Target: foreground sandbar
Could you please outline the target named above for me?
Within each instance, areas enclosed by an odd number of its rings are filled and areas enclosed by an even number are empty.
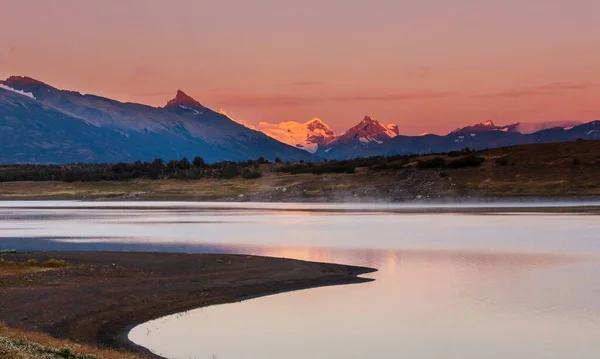
[[[370,280],[357,275],[376,271],[370,268],[311,262],[288,259],[240,255],[126,252],[19,252],[0,254],[0,260],[22,263],[33,260],[43,264],[51,259],[65,261],[68,265],[10,273],[0,270],[0,284],[2,291],[0,298],[0,320],[9,326],[46,332],[55,337],[68,339],[76,342],[120,349],[140,349],[126,340],[124,335],[133,325],[163,316],[214,304],[236,301],[251,297],[320,286],[365,282]]]

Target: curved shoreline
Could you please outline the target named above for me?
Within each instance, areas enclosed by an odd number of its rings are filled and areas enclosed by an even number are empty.
[[[171,313],[161,317],[153,318],[147,321],[130,325],[127,329],[120,334],[119,338],[124,348],[128,349],[150,356],[151,358],[162,359],[169,359],[153,352],[148,348],[136,343],[129,339],[129,334],[132,329],[147,322],[182,313],[192,310],[209,307],[216,305],[232,304],[268,296],[280,294],[300,290],[308,290],[322,287],[326,287],[361,283],[374,281],[374,279],[358,277],[363,274],[373,273],[377,271],[376,269],[359,267],[347,266],[351,268],[356,268],[365,269],[365,271],[361,273],[356,273],[352,274],[357,280],[352,282],[330,283],[315,284],[310,286],[299,288],[282,290],[239,298],[229,301],[221,303],[210,304],[199,307],[191,308],[181,312]]]
[[[5,310],[0,311],[0,320],[10,326],[45,332],[55,337],[108,348],[130,350],[156,358],[163,358],[147,349],[129,340],[128,335],[132,328],[147,321],[197,308],[240,301],[289,291],[326,286],[367,282],[373,279],[357,277],[377,270],[370,268],[266,257],[238,255],[130,252],[19,252],[15,253],[1,253],[0,258],[16,262],[24,262],[32,258],[41,262],[51,258],[66,260],[71,266],[67,268],[37,272],[2,278],[3,295],[0,301],[0,308],[11,308],[10,312]]]

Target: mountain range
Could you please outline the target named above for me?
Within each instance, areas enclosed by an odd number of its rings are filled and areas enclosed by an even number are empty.
[[[283,122],[279,124],[261,124],[257,129],[274,138],[295,147],[307,149],[319,157],[329,159],[345,159],[359,157],[415,153],[419,154],[445,152],[464,149],[466,147],[481,149],[523,144],[574,141],[578,139],[600,140],[600,121],[585,123],[574,121],[535,123],[518,123],[502,126],[495,125],[492,121],[459,128],[445,135],[425,134],[418,136],[409,136],[401,135],[396,124],[385,125],[366,115],[362,121],[337,137],[323,121],[319,120],[319,126],[328,130],[328,136],[318,138],[308,127],[311,121],[304,124],[293,122]]]
[[[584,123],[572,121],[539,123],[521,123],[499,126],[490,121],[457,129],[445,135],[426,134],[419,136],[400,135],[398,126],[393,124],[386,125],[368,116],[342,134],[336,135],[326,123],[318,118],[302,123],[291,121],[276,123],[261,122],[253,126],[232,118],[223,110],[214,112],[180,90],[163,108],[133,103],[125,103],[94,95],[59,89],[31,78],[14,76],[0,82],[0,163],[50,163],[144,161],[160,158],[164,160],[198,156],[203,157],[207,162],[248,160],[260,157],[289,161],[349,158],[396,154],[446,152],[468,147],[479,149],[534,143],[574,141],[578,139],[600,140],[600,121]]]

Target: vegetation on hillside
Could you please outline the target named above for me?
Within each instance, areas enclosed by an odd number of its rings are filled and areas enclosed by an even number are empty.
[[[260,165],[270,163],[262,157],[256,160],[240,161],[236,162],[226,161],[208,164],[200,157],[195,157],[191,162],[185,157],[179,160],[171,160],[166,163],[160,159],[149,162],[137,161],[133,163],[97,164],[42,165],[28,164],[0,165],[0,182],[31,181],[61,181],[66,182],[85,181],[126,181],[140,178],[153,180],[162,179],[200,179],[204,178],[229,179],[240,177],[247,179],[255,179],[261,177]],[[334,160],[319,162],[282,163],[279,159],[275,159],[274,171],[293,174],[309,173],[314,174],[341,173],[352,174],[358,168],[366,167],[376,170],[391,168],[401,168],[409,165],[418,155],[395,155],[393,156],[379,156],[346,160]],[[440,154],[431,160],[419,160],[417,165],[419,169],[434,168],[457,168],[481,165],[483,158],[470,155],[472,151],[467,148],[462,151],[455,151],[445,154]],[[461,157],[447,163],[440,156]]]
[[[107,199],[120,198],[218,200],[273,201],[328,201],[369,200],[402,201],[418,199],[440,199],[525,196],[600,196],[600,141],[575,141],[577,142],[522,145],[478,151],[467,149],[447,153],[383,156],[334,161],[288,163],[277,159],[272,163],[263,160],[206,164],[199,158],[191,162],[180,160],[156,165],[140,163],[105,165],[96,164],[63,166],[11,165],[0,166],[0,199]],[[47,175],[55,172],[54,177]]]

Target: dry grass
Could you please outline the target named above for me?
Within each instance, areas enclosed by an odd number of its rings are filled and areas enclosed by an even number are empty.
[[[67,340],[56,339],[44,333],[27,331],[8,327],[0,322],[0,359],[147,359],[148,357],[134,353],[103,349],[91,346],[78,344]]]
[[[30,273],[44,271],[46,271],[69,267],[69,264],[63,260],[50,259],[44,262],[38,262],[37,260],[31,259],[24,262],[15,262],[7,260],[0,258],[0,277]]]

